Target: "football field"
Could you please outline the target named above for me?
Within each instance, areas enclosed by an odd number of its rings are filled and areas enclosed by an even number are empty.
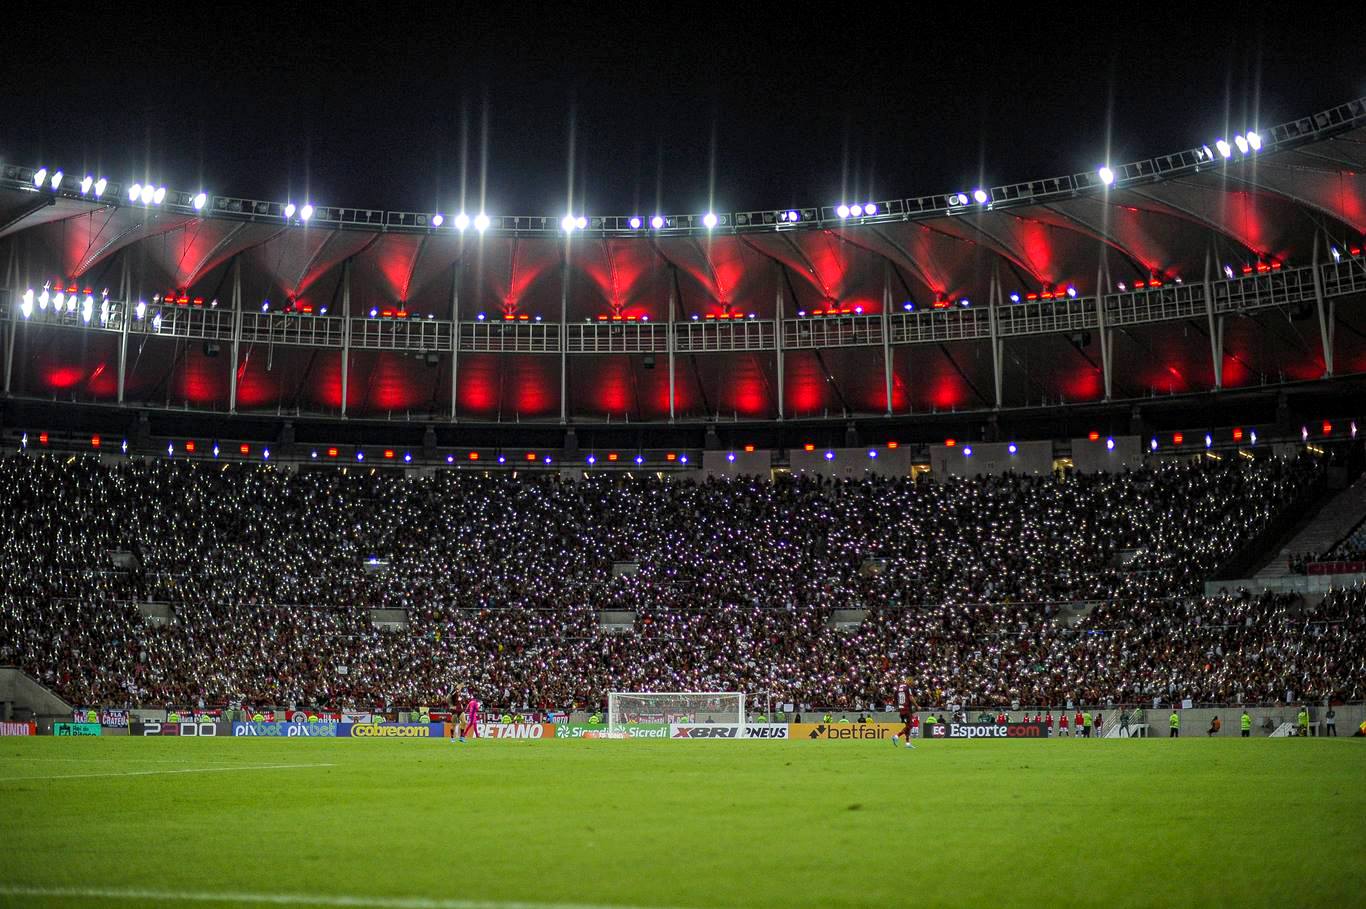
[[[1149,905],[1336,906],[1366,903],[1366,742],[1359,740],[1181,739],[927,742],[912,751],[881,742],[484,741],[457,745],[442,741],[83,738],[0,739],[0,906],[382,907],[396,909],[619,907]]]

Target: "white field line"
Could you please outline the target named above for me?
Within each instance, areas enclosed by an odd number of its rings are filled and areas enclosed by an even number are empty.
[[[331,763],[303,763],[301,764],[269,764],[216,767],[207,767],[155,770],[105,772],[53,775],[35,775],[12,777],[0,777],[0,784],[17,781],[34,780],[56,780],[178,774],[239,771],[254,770],[270,770],[327,767],[336,766]]]
[[[622,904],[601,904],[450,899],[445,898],[362,896],[313,894],[189,891],[68,887],[35,887],[0,883],[0,896],[67,898],[145,903],[152,902],[180,903],[201,902],[221,902],[264,905],[350,907],[377,909],[646,909],[642,907]]]

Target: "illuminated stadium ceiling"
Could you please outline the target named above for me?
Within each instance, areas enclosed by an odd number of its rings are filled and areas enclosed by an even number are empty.
[[[11,398],[262,413],[501,422],[634,422],[837,418],[1055,406],[1271,385],[1366,372],[1366,258],[1366,100],[1307,118],[1167,156],[1066,177],[910,199],[876,200],[872,217],[832,205],[744,213],[668,216],[655,228],[652,214],[521,217],[409,213],[258,202],[221,197],[108,182],[100,196],[79,175],[7,165],[0,172],[0,250],[6,271],[4,389]]]

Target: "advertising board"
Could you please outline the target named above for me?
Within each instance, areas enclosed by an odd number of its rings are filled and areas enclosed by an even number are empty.
[[[58,722],[53,724],[53,736],[99,736],[101,732],[101,725],[97,722],[76,722],[70,723]]]
[[[778,723],[760,724],[669,724],[669,738],[673,740],[761,740],[768,741],[787,740],[790,734],[789,725]]]
[[[1050,735],[1048,725],[1044,723],[1009,723],[1004,725],[995,723],[961,723],[951,722],[935,724],[930,728],[929,738],[936,739],[1033,739],[1046,738]]]
[[[796,740],[851,741],[869,741],[888,740],[904,728],[901,723],[804,723],[790,725],[790,736]]]
[[[272,723],[244,722],[233,722],[231,726],[231,737],[278,737],[301,738],[337,738],[340,724],[328,722],[276,722]]]

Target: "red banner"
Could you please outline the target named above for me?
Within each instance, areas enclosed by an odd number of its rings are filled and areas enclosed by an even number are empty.
[[[36,724],[32,722],[23,723],[15,722],[0,722],[0,736],[32,736],[36,735]]]

